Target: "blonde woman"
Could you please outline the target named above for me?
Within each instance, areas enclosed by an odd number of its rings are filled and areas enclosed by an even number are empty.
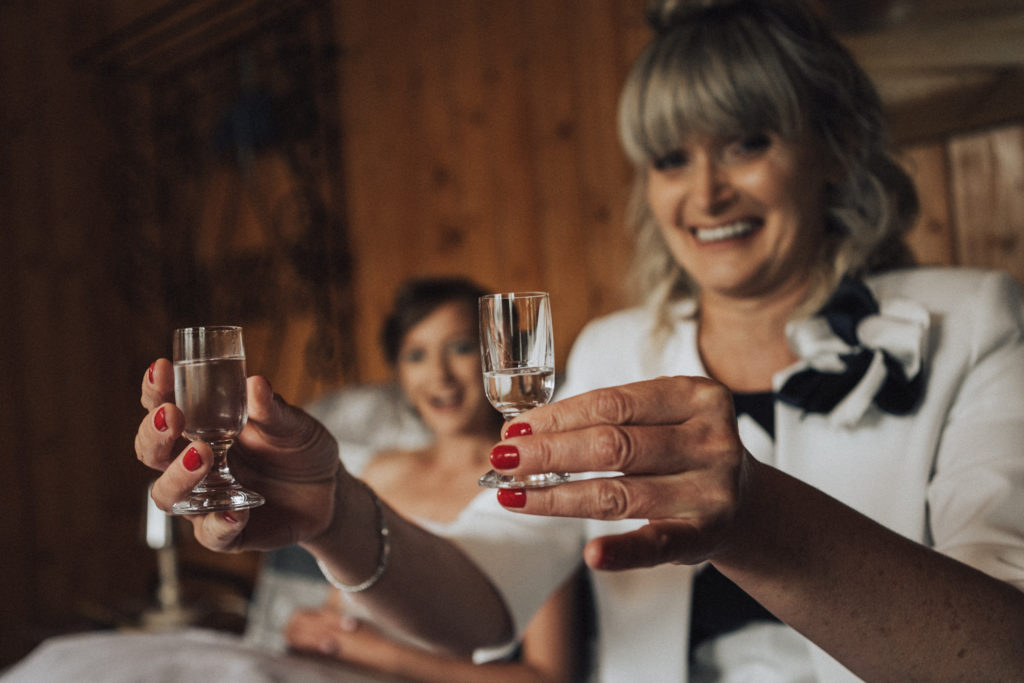
[[[660,2],[650,14],[654,35],[629,77],[620,106],[624,147],[638,167],[638,246],[647,257],[650,304],[591,323],[574,345],[559,401],[526,413],[507,425],[490,458],[494,467],[512,475],[549,471],[601,473],[548,489],[499,490],[496,505],[473,501],[478,513],[444,539],[424,533],[374,505],[372,495],[338,465],[315,423],[267,396],[258,377],[251,380],[250,414],[262,415],[306,455],[285,472],[272,470],[281,452],[251,432],[236,456],[259,491],[285,503],[301,492],[307,501],[282,519],[264,512],[193,519],[198,538],[212,549],[230,549],[277,541],[285,524],[337,581],[353,584],[377,577],[361,603],[407,631],[463,652],[513,642],[532,614],[583,559],[590,571],[597,612],[598,680],[1024,680],[1021,635],[1024,631],[1024,308],[1020,286],[1004,273],[907,268],[901,237],[914,213],[913,189],[887,155],[880,103],[866,76],[806,4],[779,0]],[[170,393],[169,367],[162,360],[155,379],[143,383],[143,404],[152,412],[139,429],[138,456],[164,473],[153,496],[165,509],[200,477],[211,455],[201,450],[203,468],[190,474],[172,444],[180,423],[158,435],[151,421]],[[698,578],[712,570],[721,576],[708,588]],[[323,478],[319,486],[301,483],[313,471]],[[428,617],[442,610],[449,616],[443,625]],[[730,598],[702,600],[707,589]]]

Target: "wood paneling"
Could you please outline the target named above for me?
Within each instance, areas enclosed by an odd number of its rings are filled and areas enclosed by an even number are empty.
[[[919,264],[946,265],[957,263],[954,228],[949,206],[949,180],[946,144],[935,143],[924,146],[910,147],[902,150],[901,158],[908,171],[912,176],[918,189],[920,202],[920,215],[907,240]]]
[[[353,263],[354,336],[358,380],[377,380],[388,374],[376,345],[381,316],[397,285],[411,274],[463,273],[494,289],[544,288],[552,292],[559,364],[584,321],[619,307],[631,248],[621,226],[630,172],[615,139],[615,100],[628,64],[648,36],[638,13],[645,0],[347,0],[332,3],[338,54],[341,173],[338,181]],[[111,227],[130,192],[115,201],[103,184],[124,168],[105,164],[119,141],[104,112],[121,104],[99,101],[91,74],[71,65],[77,51],[166,2],[110,0],[99,3],[0,3],[0,124],[5,132],[0,153],[0,280],[3,326],[0,458],[2,546],[9,552],[0,566],[0,667],[45,636],[66,629],[124,620],[150,600],[155,560],[138,535],[149,472],[133,461],[131,441],[139,418],[138,386],[151,359],[167,353],[169,331],[134,315],[110,274],[124,271],[126,244]],[[906,151],[923,191],[924,217],[912,239],[922,261],[1004,266],[1021,276],[1021,191],[1022,129],[1020,121],[1002,128],[928,141]],[[309,322],[297,317],[284,329],[255,329],[252,348],[275,358],[253,359],[273,369],[271,380],[297,403],[310,400],[333,383],[303,377],[301,359]],[[212,555],[187,542],[182,559],[198,577],[205,570],[250,582],[258,557]]]
[[[1024,282],[1024,126],[1014,126],[952,139],[950,146],[953,206],[957,225],[965,228],[957,231],[957,242],[962,262],[967,264],[1005,269]]]
[[[580,0],[570,3],[513,0],[369,1],[333,2],[338,50],[341,187],[353,261],[354,330],[359,379],[376,380],[388,374],[376,345],[381,316],[399,281],[414,274],[464,273],[495,289],[547,288],[554,295],[559,364],[585,320],[622,305],[621,282],[630,256],[621,224],[630,171],[615,142],[615,106],[622,75],[646,33],[638,16],[642,0]],[[118,173],[129,177],[133,168],[112,163],[123,137],[149,125],[148,100],[134,113],[130,99],[105,99],[93,72],[75,63],[84,50],[119,32],[154,10],[163,17],[178,10],[165,2],[129,3],[113,0],[81,13],[73,3],[7,3],[0,5],[0,84],[4,89],[3,200],[4,369],[3,543],[14,555],[0,565],[2,619],[0,666],[43,637],[68,628],[123,623],[150,601],[155,561],[138,534],[149,472],[133,461],[131,441],[139,418],[138,385],[151,359],[168,352],[169,331],[128,305],[112,273],[126,273],[131,235],[113,230],[121,211],[140,199],[126,184],[118,195],[109,191]],[[296,403],[309,400],[333,385],[302,376],[302,352],[311,330],[300,315],[282,329],[252,329],[251,362]],[[199,223],[216,228],[232,210],[242,218],[231,225],[244,236],[281,188],[263,185],[246,203],[227,206],[238,178],[206,171],[182,179],[184,194],[200,200]],[[214,556],[185,541],[181,560],[190,576],[231,575],[250,581],[256,557]],[[217,250],[217,234],[202,229],[194,251],[200,259]],[[189,269],[189,263],[130,262],[140,278],[159,267]],[[161,62],[132,57],[137,76]],[[260,162],[259,183],[277,177],[272,164]],[[139,152],[159,165],[157,142]],[[239,249],[252,249],[261,242],[255,237]]]
[[[562,365],[572,340],[586,320],[623,303],[620,287],[630,248],[621,226],[630,169],[615,144],[615,111],[619,84],[633,55],[627,34],[639,24],[638,2],[450,1],[339,5],[338,19],[342,48],[342,102],[348,206],[356,266],[357,310],[356,324],[362,380],[386,378],[387,370],[377,348],[378,329],[388,301],[399,281],[412,274],[464,273],[494,290],[549,289],[556,321],[557,362]]]

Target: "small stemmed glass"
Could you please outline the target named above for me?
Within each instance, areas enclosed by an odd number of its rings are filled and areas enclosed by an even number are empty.
[[[173,503],[172,514],[196,514],[216,511],[248,509],[264,504],[264,497],[239,485],[228,468],[227,452],[247,421],[246,365],[241,326],[208,326],[176,329],[173,340],[173,355],[175,402],[185,417],[184,436],[192,441],[201,440],[209,443],[214,453],[214,463],[204,479],[196,485],[187,499]]]
[[[542,292],[487,294],[479,299],[480,334],[485,392],[492,405],[509,421],[528,409],[545,404],[550,400],[554,389],[554,353],[552,324],[549,295]],[[569,481],[569,475],[564,473],[532,474],[520,479],[491,470],[478,480],[480,486],[491,488],[532,488],[549,486]]]

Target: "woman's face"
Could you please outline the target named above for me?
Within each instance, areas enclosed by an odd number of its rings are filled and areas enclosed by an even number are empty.
[[[494,412],[485,396],[483,386],[477,322],[473,308],[468,303],[452,302],[442,305],[408,331],[402,342],[397,361],[398,379],[406,396],[428,427],[438,436],[458,434],[490,428]]]
[[[825,193],[828,170],[815,145],[785,141],[771,133],[756,133],[736,138],[700,138],[687,141],[681,149],[654,161],[647,172],[647,200],[664,238],[676,262],[694,279],[703,297],[720,296],[734,298],[762,297],[796,288],[802,291],[819,255],[825,224]]]

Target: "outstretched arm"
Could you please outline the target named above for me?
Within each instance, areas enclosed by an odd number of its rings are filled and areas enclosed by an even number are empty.
[[[338,581],[357,585],[375,572],[380,550],[379,521],[376,506],[368,489],[340,466],[335,441],[317,421],[275,395],[264,377],[248,379],[248,422],[229,454],[232,471],[242,484],[265,495],[267,503],[258,509],[188,516],[200,544],[217,551],[263,550],[298,543],[322,560]],[[453,653],[466,654],[479,647],[505,643],[513,637],[510,618],[499,595],[482,572],[451,543],[433,535],[384,507],[383,514],[391,532],[391,555],[388,568],[375,585],[358,596],[384,622]],[[137,457],[146,465],[163,472],[153,487],[153,500],[166,511],[203,478],[214,457],[208,445],[198,442],[179,448],[184,418],[173,402],[172,364],[164,358],[154,363],[142,380],[142,405],[149,411],[140,425],[135,442]]]
[[[484,679],[497,683],[571,683],[582,679],[585,665],[583,635],[578,602],[578,577],[569,581],[549,599],[530,623],[523,638],[521,657],[514,661],[475,664],[468,658],[432,652],[423,648],[399,642],[376,629],[373,625],[343,614],[343,606],[327,605],[321,608],[295,612],[284,632],[289,646],[298,651],[324,655],[361,668],[383,674],[391,679],[424,683],[474,683]]]
[[[512,423],[528,423],[533,435],[507,439],[501,444],[504,457],[491,462],[511,475],[547,471],[620,471],[624,476],[584,480],[549,489],[498,495],[507,508],[525,513],[603,519],[649,519],[648,525],[628,534],[591,539],[584,552],[591,568],[612,570],[652,566],[668,562],[691,564],[708,560],[778,617],[797,629],[863,678],[870,680],[1020,680],[1024,674],[1024,594],[1014,587],[892,532],[820,491],[753,459],[740,444],[729,391],[708,379],[665,378],[587,393],[530,411]]]

